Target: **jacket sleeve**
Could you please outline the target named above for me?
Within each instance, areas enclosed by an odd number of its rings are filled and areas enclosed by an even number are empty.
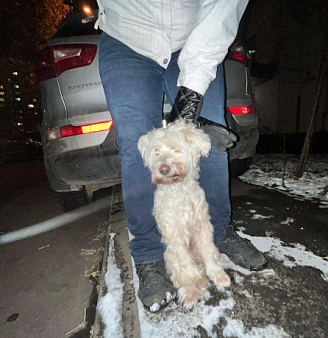
[[[240,21],[248,3],[248,0],[200,0],[198,12],[195,27],[190,35],[181,51],[178,61],[180,72],[178,79],[178,86],[184,86],[204,95],[208,88],[210,83],[216,76],[217,67],[224,59],[227,53],[229,47],[235,39]]]

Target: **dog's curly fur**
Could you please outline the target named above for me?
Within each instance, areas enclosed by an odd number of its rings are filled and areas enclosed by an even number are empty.
[[[208,156],[211,148],[209,136],[192,124],[186,124],[183,120],[179,120],[165,128],[155,129],[139,139],[138,148],[146,165],[151,171],[153,183],[157,184],[154,200],[154,206],[153,213],[162,236],[162,240],[167,246],[164,256],[167,270],[174,285],[178,290],[179,301],[188,309],[192,308],[202,296],[207,282],[206,275],[213,281],[216,286],[230,286],[230,279],[224,270],[224,262],[213,242],[213,227],[210,221],[209,211],[204,192],[198,183],[199,173],[199,160],[201,156]]]

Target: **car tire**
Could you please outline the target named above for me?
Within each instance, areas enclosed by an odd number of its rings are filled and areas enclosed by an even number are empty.
[[[79,208],[83,206],[87,205],[92,202],[93,193],[88,193],[84,186],[82,189],[78,191],[66,192],[56,192],[56,194],[57,202],[64,212],[68,212]]]
[[[250,167],[252,161],[252,157],[246,157],[248,158],[240,159],[235,159],[231,160],[231,177],[234,178],[238,177],[242,175],[248,171]]]

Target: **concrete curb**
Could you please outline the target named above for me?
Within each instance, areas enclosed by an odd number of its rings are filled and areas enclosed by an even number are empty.
[[[98,288],[98,305],[100,300],[107,292],[107,286],[105,282],[105,275],[108,271],[108,257],[111,243],[114,243],[114,251],[117,268],[121,271],[120,275],[122,283],[124,284],[123,289],[122,320],[123,332],[124,338],[140,338],[140,331],[137,305],[133,280],[132,260],[131,259],[129,247],[129,238],[125,214],[124,210],[112,216],[110,211],[110,218],[106,235],[103,257],[101,274]],[[95,321],[91,338],[103,338],[105,328],[98,308],[96,311]],[[114,192],[112,199],[112,206],[114,201],[121,192]],[[113,241],[110,241],[111,234],[115,234]]]
[[[97,305],[99,302],[101,297],[106,293],[107,289],[104,277],[107,272],[107,265],[108,259],[109,245],[110,223],[107,229],[107,231],[105,240],[102,264],[102,268],[98,287],[97,285],[97,290],[98,296]],[[90,337],[93,338],[99,338],[103,337],[104,324],[102,323],[101,316],[97,308],[96,310],[95,321]]]

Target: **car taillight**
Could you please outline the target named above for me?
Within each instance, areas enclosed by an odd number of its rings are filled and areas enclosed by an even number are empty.
[[[56,75],[55,70],[52,64],[52,60],[51,51],[50,47],[47,47],[40,52],[38,56],[38,66],[36,70],[37,75],[39,83],[40,82],[51,78],[56,77]]]
[[[228,107],[229,110],[232,115],[243,115],[248,114],[254,112],[255,112],[255,106],[253,105],[249,105],[251,106],[242,106]]]
[[[89,124],[78,126],[68,125],[51,129],[46,132],[45,137],[46,142],[52,141],[56,139],[61,138],[79,135],[86,134],[94,133],[97,132],[111,130],[114,121],[110,120],[108,121],[104,121],[91,124]]]
[[[85,66],[90,65],[93,61],[95,57],[97,50],[97,45],[93,44],[62,44],[48,47],[44,49],[39,53],[38,60],[38,68],[37,70],[39,82],[58,76],[62,73],[67,70]]]
[[[83,134],[87,134],[101,131],[110,130],[112,125],[113,121],[104,121],[106,122],[102,122],[91,124],[79,126],[75,126],[69,125],[61,127],[60,128],[61,136],[64,137],[73,136]]]
[[[237,61],[238,62],[242,63],[245,67],[250,68],[251,66],[251,58],[245,47],[238,43],[235,43],[230,46],[230,47],[227,55],[228,59]]]

